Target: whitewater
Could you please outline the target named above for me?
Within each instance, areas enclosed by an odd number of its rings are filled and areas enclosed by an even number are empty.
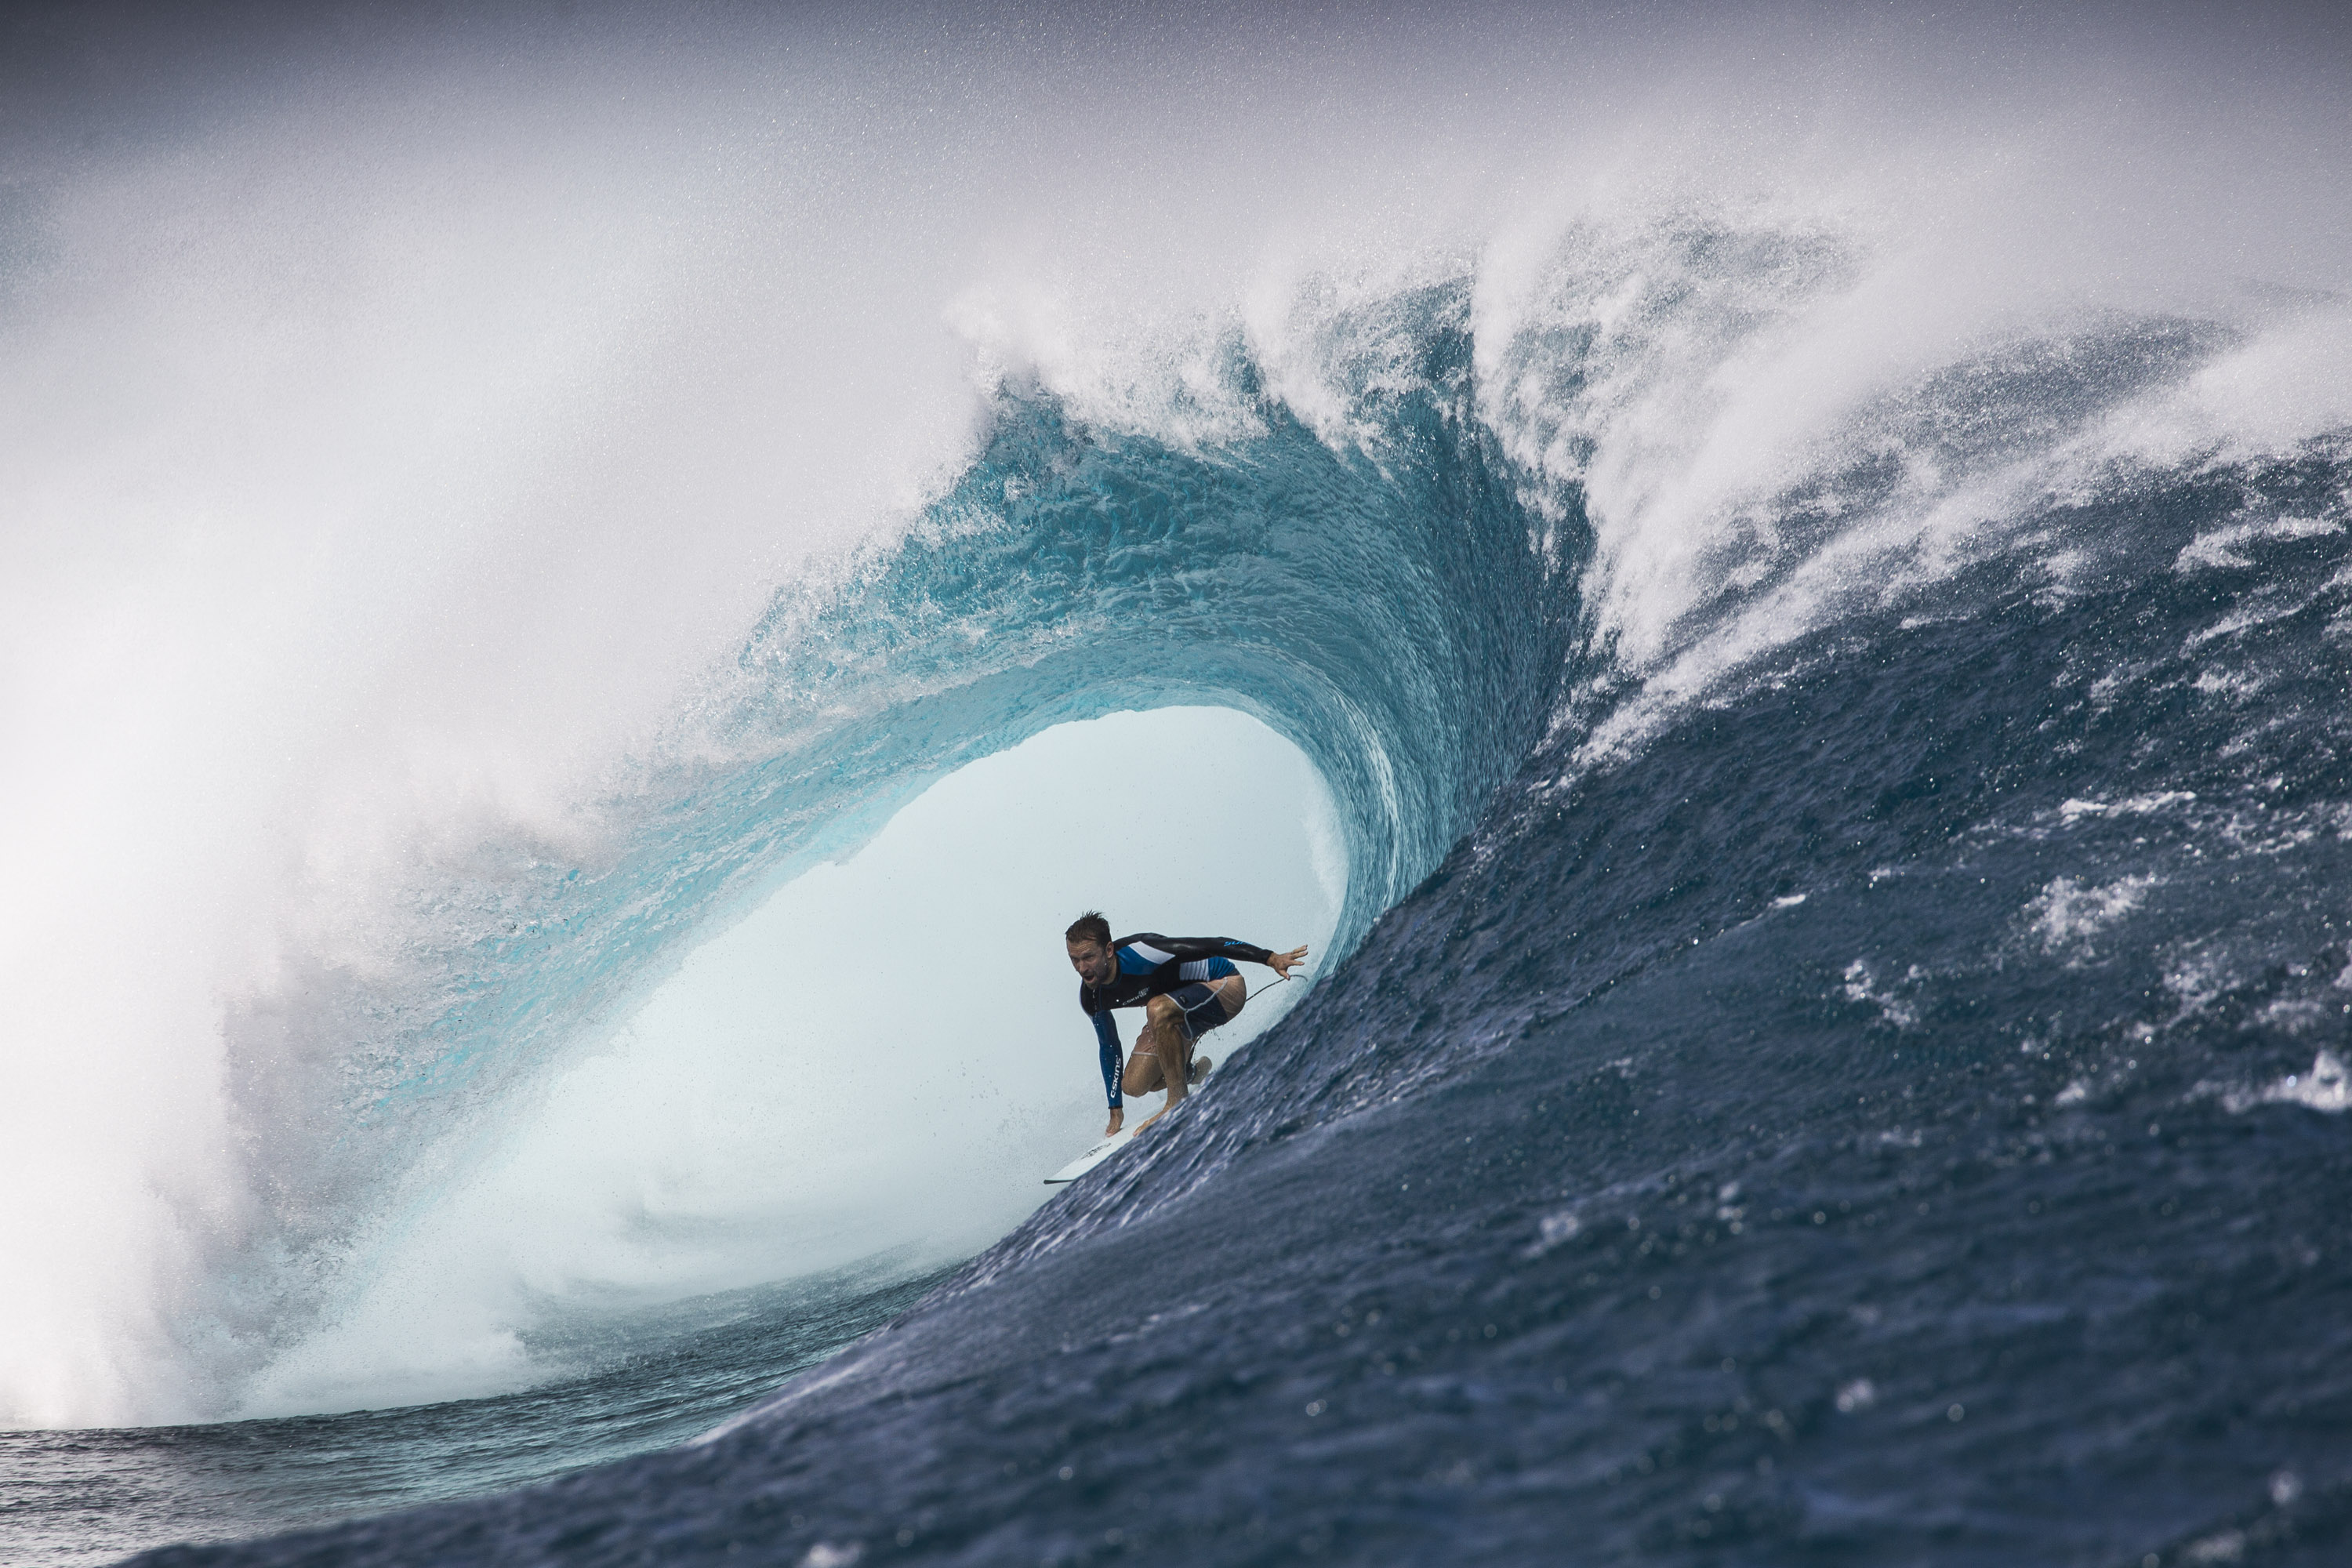
[[[2344,25],[2303,12],[1459,12],[586,8],[554,16],[28,11],[0,63],[0,856],[1,1561],[33,1563],[1219,1562],[2323,1563],[2352,1548],[2346,1059],[2352,1037],[2352,218]],[[1313,968],[1222,1031],[1211,1085],[1137,1148],[1064,1191],[1039,1182],[1099,1131],[1094,1054],[1058,932],[1097,905],[1117,926],[1315,946]]]

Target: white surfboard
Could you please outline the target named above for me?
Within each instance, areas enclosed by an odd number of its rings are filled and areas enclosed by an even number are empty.
[[[1135,1129],[1128,1128],[1106,1137],[1072,1161],[1045,1179],[1045,1184],[1062,1184],[1073,1181],[1101,1163],[1134,1140]]]

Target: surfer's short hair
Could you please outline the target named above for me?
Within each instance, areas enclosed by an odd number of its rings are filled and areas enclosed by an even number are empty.
[[[1091,942],[1107,948],[1112,941],[1110,927],[1101,911],[1089,910],[1079,917],[1066,930],[1066,940],[1071,942]]]

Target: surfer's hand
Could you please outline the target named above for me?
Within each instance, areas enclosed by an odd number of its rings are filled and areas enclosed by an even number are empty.
[[[1302,963],[1308,951],[1308,947],[1304,944],[1286,952],[1269,953],[1267,966],[1274,969],[1279,976],[1287,980],[1289,969]]]
[[[1123,1124],[1123,1109],[1115,1107],[1108,1110],[1108,1119],[1104,1136],[1108,1137],[1115,1134],[1121,1131]]]

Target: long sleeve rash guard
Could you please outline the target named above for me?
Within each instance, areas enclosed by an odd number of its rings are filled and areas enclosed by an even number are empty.
[[[1153,996],[1167,994],[1185,984],[1217,979],[1234,973],[1234,959],[1264,964],[1271,955],[1270,950],[1225,938],[1174,938],[1146,932],[1118,939],[1113,945],[1118,963],[1118,974],[1098,987],[1081,981],[1080,1006],[1094,1023],[1108,1106],[1114,1110],[1121,1107],[1121,1045],[1112,1012],[1115,1008],[1142,1006]]]

